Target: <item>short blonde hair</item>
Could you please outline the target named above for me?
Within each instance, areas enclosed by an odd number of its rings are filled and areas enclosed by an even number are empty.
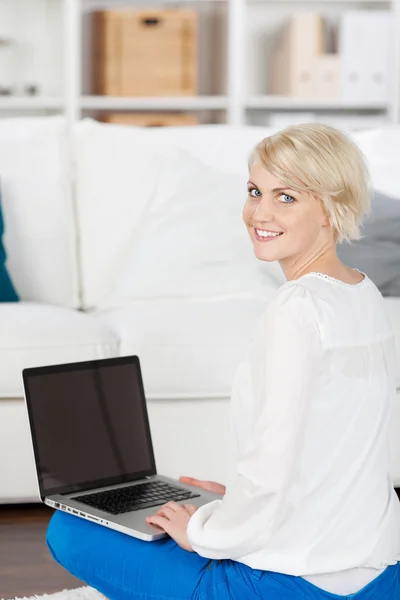
[[[329,219],[334,235],[335,242],[358,240],[364,237],[360,233],[363,217],[371,213],[371,181],[365,157],[357,145],[343,132],[333,127],[318,123],[306,123],[290,126],[263,139],[252,150],[248,160],[249,169],[256,160],[272,174],[293,190],[310,192],[321,200],[323,208]]]

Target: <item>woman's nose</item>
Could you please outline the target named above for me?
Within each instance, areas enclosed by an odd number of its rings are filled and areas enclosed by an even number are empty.
[[[270,206],[269,205],[260,203],[253,215],[254,216],[256,221],[259,222],[267,222],[273,220],[274,217],[273,212]]]

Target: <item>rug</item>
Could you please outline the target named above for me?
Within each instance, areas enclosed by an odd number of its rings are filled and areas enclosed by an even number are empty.
[[[93,588],[88,586],[84,586],[75,589],[69,590],[65,589],[59,592],[50,595],[46,594],[40,596],[36,595],[32,597],[16,598],[13,600],[105,600],[105,596]]]

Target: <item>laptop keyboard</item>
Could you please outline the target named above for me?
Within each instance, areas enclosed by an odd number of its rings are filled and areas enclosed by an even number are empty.
[[[140,484],[74,497],[73,499],[90,506],[115,515],[150,507],[164,504],[170,501],[177,501],[186,500],[200,496],[200,494],[195,494],[183,488],[176,487],[161,481],[154,481]]]

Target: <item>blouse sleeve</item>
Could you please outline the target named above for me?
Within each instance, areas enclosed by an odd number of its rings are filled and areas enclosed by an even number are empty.
[[[279,292],[257,325],[252,352],[251,375],[254,402],[253,435],[238,459],[236,476],[226,490],[224,497],[202,506],[190,518],[187,530],[188,539],[194,551],[206,558],[221,559],[225,558],[236,559],[268,547],[268,539],[290,515],[294,508],[291,504],[289,490],[295,478],[302,444],[302,438],[310,407],[313,391],[318,375],[322,353],[320,332],[313,298],[308,289],[300,285],[292,285]]]

